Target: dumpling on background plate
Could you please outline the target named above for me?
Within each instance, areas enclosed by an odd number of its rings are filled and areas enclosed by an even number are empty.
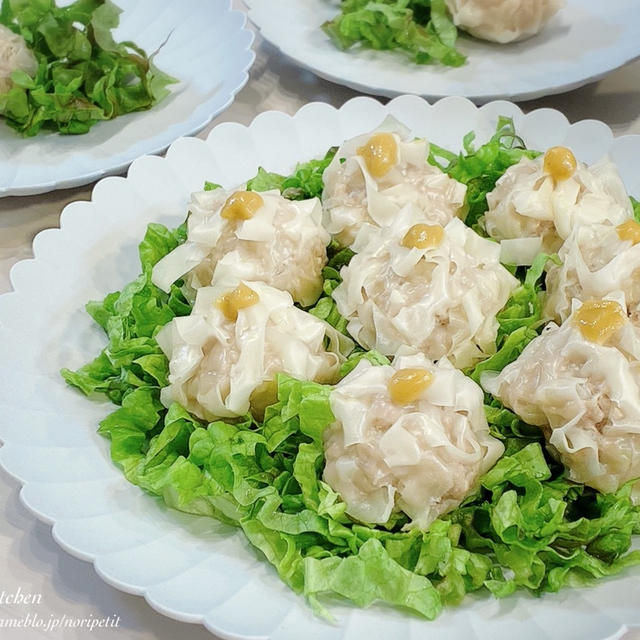
[[[187,241],[159,261],[153,269],[153,283],[167,292],[172,283],[184,276],[188,285],[195,289],[210,285],[214,280],[229,281],[240,279],[263,282],[290,293],[295,301],[304,306],[312,305],[321,293],[323,281],[321,272],[327,261],[326,250],[330,237],[321,224],[322,213],[319,200],[291,201],[282,197],[279,191],[256,192],[240,190],[230,191],[217,189],[192,194]]]
[[[14,71],[22,71],[31,77],[35,77],[38,67],[38,63],[36,57],[27,45],[25,40],[22,36],[15,33],[1,23],[0,25],[0,94],[4,93],[10,90],[12,86],[11,75]]]
[[[504,451],[502,443],[490,435],[483,407],[483,393],[479,386],[443,359],[436,366],[422,354],[396,356],[392,366],[375,366],[365,359],[331,391],[330,402],[336,421],[325,431],[325,460],[324,479],[345,501],[347,514],[365,523],[385,524],[394,512],[402,510],[411,521],[404,527],[425,529],[439,516],[454,509],[477,488],[479,477],[493,466]]]
[[[633,322],[640,326],[640,224],[632,218],[617,226],[602,224],[587,225],[576,228],[565,242],[559,252],[560,264],[552,264],[548,269],[546,279],[546,291],[545,316],[562,323],[571,313],[573,299],[583,301],[603,298],[615,291],[622,291],[625,297],[628,313]]]
[[[607,159],[591,166],[577,161],[571,150],[564,147],[553,147],[542,156],[533,160],[525,158],[508,169],[498,181],[494,190],[487,195],[489,208],[484,217],[484,225],[489,237],[502,241],[503,251],[509,255],[502,258],[507,263],[507,257],[522,255],[517,264],[530,264],[534,256],[541,251],[555,254],[576,225],[608,222],[614,225],[620,224],[633,216],[631,203],[615,164]]]
[[[261,416],[266,406],[276,401],[276,375],[281,372],[302,379],[331,384],[337,380],[339,367],[344,360],[341,350],[350,351],[349,340],[339,334],[328,324],[294,306],[291,295],[260,282],[241,281],[235,288],[219,285],[198,289],[192,313],[188,316],[175,318],[161,329],[155,338],[169,360],[169,385],[161,390],[161,400],[166,406],[177,401],[193,414],[205,420],[246,415],[250,411],[256,416]]]
[[[403,206],[412,202],[422,212],[426,223],[445,225],[463,209],[466,191],[466,186],[449,177],[438,168],[428,164],[429,143],[422,139],[412,139],[409,130],[393,118],[387,118],[383,124],[373,132],[358,136],[343,143],[324,173],[323,207],[324,211],[324,226],[343,247],[351,245],[359,229],[365,222],[380,226],[388,225]]]
[[[565,0],[444,0],[456,26],[480,39],[501,43],[507,43],[528,38],[539,33],[548,22],[565,4]]]
[[[422,211],[411,205],[401,210],[389,227],[382,228],[364,225],[352,246],[356,253],[349,265],[340,270],[343,281],[333,292],[338,310],[348,321],[348,331],[364,348],[377,350],[388,356],[394,355],[401,346],[411,346],[434,360],[447,356],[456,367],[466,367],[494,352],[498,326],[496,315],[506,303],[511,293],[520,283],[499,262],[500,248],[498,244],[481,237],[455,217],[445,226],[423,224]]]
[[[561,326],[551,323],[524,350],[520,356],[497,375],[485,373],[481,381],[484,388],[498,398],[526,422],[541,428],[552,452],[569,471],[569,478],[604,492],[614,492],[627,482],[640,476],[640,331],[628,320],[623,295],[617,294],[603,300],[575,302],[572,314]],[[634,492],[636,501],[640,501],[640,486],[636,485]]]

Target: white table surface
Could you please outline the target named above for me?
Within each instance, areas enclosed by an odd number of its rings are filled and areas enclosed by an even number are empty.
[[[50,527],[36,520],[19,501],[19,483],[0,471],[0,639],[5,640],[23,640],[33,638],[58,638],[80,640],[89,637],[103,640],[121,638],[129,640],[216,640],[204,627],[176,622],[153,611],[142,598],[122,593],[103,582],[88,563],[75,559],[59,548],[51,536]],[[254,45],[257,56],[249,81],[230,108],[198,135],[203,138],[217,124],[226,121],[236,121],[246,125],[263,110],[279,110],[292,114],[308,101],[324,101],[338,107],[357,93],[322,80],[296,66],[258,36]],[[572,121],[596,118],[608,124],[616,135],[640,134],[640,61],[610,74],[601,81],[578,90],[521,104],[525,111],[545,107],[560,109]],[[15,262],[32,256],[31,242],[40,230],[59,226],[59,216],[64,206],[71,201],[89,199],[93,184],[89,186],[30,197],[11,197],[0,199],[0,294],[11,290],[9,271]],[[97,628],[90,632],[85,628],[46,631],[2,628],[2,619],[36,615],[47,620],[52,616],[82,619],[92,617],[96,619],[119,616],[117,627]],[[16,593],[18,589],[24,594],[39,596],[39,604],[6,604],[7,595]],[[631,630],[624,635],[625,640],[640,640],[640,630]],[[240,9],[243,5],[237,0],[233,0]]]

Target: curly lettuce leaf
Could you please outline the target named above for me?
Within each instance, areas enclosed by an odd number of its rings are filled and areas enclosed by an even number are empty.
[[[111,119],[123,114],[151,108],[169,94],[168,85],[177,81],[156,67],[152,58],[132,42],[115,43],[111,32],[118,26],[121,10],[109,0],[78,0],[61,8],[51,0],[28,2],[21,0],[3,0],[0,22],[22,36],[37,59],[38,68],[34,78],[21,71],[15,71],[11,77],[13,85],[8,92],[0,95],[0,113],[11,127],[25,137],[34,136],[44,128],[67,134],[84,134],[99,121]]]
[[[347,330],[348,321],[339,312],[336,304],[332,296],[333,291],[337,288],[342,281],[340,273],[342,267],[348,265],[351,259],[356,254],[348,248],[342,249],[333,241],[327,248],[328,262],[322,271],[323,283],[323,291],[320,297],[314,306],[308,309],[309,313],[327,322],[343,334],[348,335]]]
[[[544,323],[542,298],[544,294],[542,281],[547,263],[558,258],[540,253],[529,268],[524,269],[523,283],[513,291],[504,308],[496,315],[499,325],[496,343],[496,353],[464,372],[476,382],[480,383],[482,374],[487,371],[499,371],[518,358],[528,344],[537,337]],[[504,407],[501,402],[489,394],[485,394],[485,413],[493,436],[505,441],[506,453],[512,453],[519,450],[534,440],[543,441],[543,436],[541,430],[523,422],[513,413]]]
[[[86,306],[87,311],[107,335],[109,343],[96,359],[76,371],[62,369],[62,375],[66,381],[86,394],[97,392],[106,394],[114,403],[121,404],[128,394],[140,388],[154,388],[159,398],[159,389],[167,384],[168,362],[154,338],[157,331],[175,316],[189,315],[192,307],[183,296],[178,286],[174,285],[168,295],[151,283],[152,266],[161,258],[183,242],[186,237],[185,224],[172,231],[156,223],[150,225],[139,247],[139,252],[143,273],[121,291],[110,294],[101,302],[89,302]]]
[[[455,47],[457,36],[457,30],[448,14],[444,0],[344,0],[341,5],[341,13],[323,25],[323,29],[337,47],[346,50],[357,44],[376,50],[398,50],[406,52],[416,64],[428,64],[439,63],[447,66],[456,67],[463,65],[467,59]]]
[[[522,285],[513,291],[506,305],[497,316],[499,326],[498,339],[499,343],[515,331],[523,327],[538,328],[546,320],[543,316],[543,306],[542,299],[544,294],[542,279],[544,275],[546,266],[550,262],[559,263],[558,257],[541,253],[537,256],[529,268],[523,269],[524,275]]]
[[[280,190],[283,196],[291,200],[303,200],[317,197],[321,197],[324,185],[322,178],[324,171],[335,155],[338,147],[331,147],[323,158],[298,164],[291,175],[285,176],[276,173],[268,172],[260,166],[257,175],[247,182],[247,189],[257,191]]]
[[[482,235],[486,235],[478,222],[488,209],[486,194],[494,189],[497,181],[509,167],[519,162],[523,157],[532,158],[539,156],[541,152],[528,150],[522,138],[518,136],[512,118],[501,116],[498,121],[495,133],[489,141],[478,148],[474,148],[475,134],[471,131],[463,141],[464,151],[457,155],[433,144],[431,145],[429,162],[440,168],[451,177],[468,186],[465,201],[468,211],[465,221],[467,225],[471,227]]]
[[[529,342],[538,336],[538,331],[544,323],[542,298],[544,294],[541,281],[543,277],[546,264],[550,261],[558,258],[544,254],[539,254],[530,267],[526,269],[523,283],[513,291],[505,306],[496,316],[499,325],[496,343],[496,353],[487,359],[480,362],[466,372],[474,381],[479,383],[481,374],[486,371],[499,371],[512,362],[520,355]]]
[[[628,553],[634,531],[640,529],[640,512],[630,501],[630,486],[608,496],[565,480],[557,465],[551,467],[537,441],[504,456],[482,479],[479,491],[453,512],[434,522],[427,532],[366,527],[347,518],[342,500],[322,481],[323,459],[322,433],[334,419],[329,405],[329,387],[280,375],[278,381],[278,402],[267,409],[263,424],[256,424],[250,419],[233,424],[217,421],[205,426],[192,418],[178,404],[161,410],[151,389],[138,389],[126,398],[123,406],[102,422],[99,431],[111,439],[111,455],[130,481],[184,512],[215,517],[227,524],[240,527],[291,588],[305,595],[317,614],[330,617],[324,601],[326,596],[339,596],[361,606],[384,601],[432,620],[444,605],[457,605],[467,593],[485,588],[500,598],[522,587],[538,594],[612,574],[640,562],[640,552]]]
[[[361,360],[366,360],[372,364],[378,366],[388,365],[392,362],[388,358],[381,353],[375,350],[366,351],[356,348],[349,356],[340,368],[339,373],[340,380],[347,375],[358,365]]]
[[[630,484],[614,494],[605,495],[571,482],[553,473],[546,460],[539,443],[532,443],[512,455],[504,456],[482,479],[483,490],[490,492],[488,499],[483,504],[467,503],[451,515],[451,519],[461,524],[466,548],[472,551],[489,553],[497,561],[499,573],[484,585],[498,597],[510,594],[515,588],[525,587],[536,593],[558,590],[566,585],[588,584],[597,578],[615,574],[626,567],[640,563],[640,552],[627,553],[631,545],[631,536],[638,525],[639,509],[632,504]],[[512,577],[505,577],[503,569],[508,569]]]
[[[441,612],[442,605],[439,593],[427,578],[404,568],[391,557],[379,540],[371,538],[362,545],[356,554],[345,557],[332,556],[320,559],[306,557],[304,565],[304,593],[316,611],[324,614],[324,609],[318,601],[318,595],[323,594],[339,595],[364,608],[379,600],[410,610],[432,620]]]

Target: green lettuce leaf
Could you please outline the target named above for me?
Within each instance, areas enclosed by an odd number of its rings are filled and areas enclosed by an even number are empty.
[[[541,154],[536,151],[527,150],[524,141],[518,136],[512,119],[507,117],[499,117],[495,133],[491,139],[476,150],[473,144],[475,139],[475,133],[467,134],[464,140],[464,151],[457,155],[433,144],[431,145],[429,162],[440,168],[451,177],[466,185],[467,189],[465,203],[468,210],[465,223],[482,235],[486,235],[480,223],[481,218],[488,209],[486,195],[494,189],[497,181],[509,167],[520,161],[523,157],[534,158]]]
[[[337,243],[333,242],[327,247],[328,263],[322,270],[323,282],[323,290],[321,295],[315,305],[307,310],[313,315],[325,321],[342,333],[348,336],[347,327],[348,321],[339,312],[336,304],[332,296],[333,291],[337,288],[342,281],[340,271],[344,266],[348,265],[351,259],[356,254],[348,248],[341,249]]]
[[[323,613],[324,609],[318,602],[318,594],[331,594],[341,596],[364,608],[377,601],[381,601],[414,611],[428,619],[434,619],[440,612],[442,607],[440,595],[427,578],[404,568],[391,558],[380,541],[372,537],[362,545],[357,554],[346,557],[333,556],[321,559],[306,558],[304,566],[304,590],[305,594],[316,611]]]
[[[480,489],[459,508],[433,523],[427,532],[399,530],[405,520],[400,518],[387,529],[370,527],[351,521],[339,496],[323,482],[323,432],[334,419],[329,403],[330,387],[282,376],[278,377],[278,402],[267,409],[262,425],[248,419],[232,424],[219,421],[204,426],[176,404],[163,410],[152,387],[131,391],[120,408],[102,422],[99,431],[111,439],[111,455],[130,481],[184,512],[214,517],[241,530],[292,589],[305,595],[317,614],[330,617],[323,598],[336,595],[361,606],[384,601],[432,620],[444,605],[458,605],[467,593],[484,589],[501,598],[522,587],[536,593],[588,582],[640,563],[640,552],[629,552],[632,534],[640,528],[640,510],[632,505],[630,484],[615,494],[603,495],[564,479],[561,467],[548,461],[539,442],[532,442],[506,455],[482,478]]]
[[[168,295],[151,283],[151,273],[153,265],[186,239],[186,231],[184,225],[172,231],[156,223],[150,225],[139,249],[143,273],[121,291],[110,294],[101,302],[89,302],[86,307],[90,315],[103,329],[107,335],[109,343],[96,359],[74,372],[67,369],[61,371],[66,381],[86,394],[97,392],[106,394],[115,404],[121,404],[128,394],[140,388],[153,388],[159,398],[159,389],[167,384],[168,362],[154,339],[156,332],[174,317],[190,314],[191,306],[175,284]]]
[[[177,81],[158,69],[144,51],[131,42],[115,43],[111,32],[119,25],[120,9],[109,0],[76,0],[67,6],[59,7],[52,1],[3,0],[0,22],[22,36],[37,59],[38,68],[34,78],[21,71],[12,73],[13,87],[0,96],[0,113],[11,127],[24,136],[34,136],[44,128],[67,134],[84,134],[99,121],[111,119],[123,114],[151,108],[170,93],[167,86]]]
[[[339,375],[341,379],[350,373],[358,364],[363,359],[368,361],[372,364],[378,366],[389,365],[391,361],[387,357],[375,350],[365,351],[357,347],[342,365],[339,371]]]
[[[332,146],[327,152],[323,158],[306,162],[297,165],[293,173],[289,176],[285,176],[275,173],[271,173],[260,167],[256,176],[247,182],[247,189],[257,191],[280,190],[283,196],[291,200],[303,200],[321,196],[324,187],[322,178],[324,171],[335,155],[337,148]]]
[[[429,64],[438,63],[453,67],[464,65],[466,58],[455,47],[457,36],[457,30],[448,14],[444,0],[343,0],[340,7],[341,13],[323,25],[323,29],[337,47],[346,50],[357,44],[376,50],[398,50],[406,52],[416,64]]]
[[[531,443],[514,454],[505,456],[482,479],[483,491],[489,492],[484,503],[468,502],[449,516],[462,526],[464,545],[471,551],[488,553],[496,562],[492,576],[484,585],[498,597],[509,595],[515,588],[524,587],[534,592],[555,591],[567,585],[589,584],[596,578],[614,574],[626,567],[640,563],[640,552],[627,553],[640,513],[630,500],[631,488],[629,484],[615,494],[605,495],[566,480],[557,466],[555,471],[549,465],[539,443]]]
[[[544,323],[542,298],[544,294],[541,283],[546,265],[550,260],[555,261],[558,257],[541,254],[536,257],[533,263],[525,272],[523,283],[513,291],[505,306],[497,315],[499,326],[495,354],[466,371],[473,380],[479,383],[481,374],[486,371],[500,371],[520,355],[529,342],[538,336],[538,331]]]
[[[524,327],[536,329],[542,325],[545,320],[543,316],[543,298],[544,294],[542,281],[546,266],[550,261],[559,264],[559,258],[555,255],[539,254],[529,268],[523,269],[524,276],[522,285],[513,291],[506,305],[497,316],[499,327],[498,340],[499,344],[515,331]]]

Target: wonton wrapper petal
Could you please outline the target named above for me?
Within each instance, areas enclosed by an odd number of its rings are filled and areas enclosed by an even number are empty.
[[[561,323],[570,315],[573,298],[582,301],[603,298],[616,291],[624,292],[629,315],[635,325],[640,326],[640,244],[633,245],[630,241],[620,239],[616,227],[609,225],[596,224],[576,228],[565,242],[559,253],[562,263],[558,265],[552,264],[547,273],[546,282],[547,297],[545,307],[545,315]]]
[[[488,235],[498,240],[521,238],[542,238],[542,251],[554,254],[577,225],[608,222],[616,226],[633,216],[631,203],[615,165],[607,159],[590,167],[580,162],[573,177],[557,183],[543,170],[544,156],[533,160],[524,158],[514,166],[510,167],[498,181],[494,190],[487,195],[489,209],[484,217],[484,225]]]
[[[571,316],[559,327],[552,322],[524,350],[517,360],[504,368],[499,375],[484,374],[482,380],[483,387],[498,398],[526,422],[541,427],[553,453],[569,471],[570,478],[604,492],[614,492],[628,481],[640,476],[640,332],[627,321],[604,346],[587,340],[574,325]],[[608,297],[621,302],[624,310],[624,295],[618,294]],[[640,487],[636,485],[634,499],[640,500]],[[575,301],[574,312],[582,305]]]
[[[428,164],[429,144],[425,140],[417,139],[411,140],[407,129],[390,116],[379,128],[372,132],[354,138],[342,144],[323,176],[325,186],[323,193],[324,226],[343,247],[351,245],[360,227],[365,223],[381,226],[390,224],[399,210],[411,202],[422,211],[425,223],[445,225],[460,212],[464,204],[466,186],[450,178],[438,168]],[[376,179],[369,173],[365,161],[356,151],[378,132],[392,133],[398,147],[398,160],[388,173]]]
[[[209,285],[216,281],[229,282],[238,279],[267,282],[270,286],[290,292],[295,301],[307,306],[313,304],[321,293],[323,281],[321,272],[327,261],[326,248],[331,236],[321,227],[321,206],[318,199],[294,202],[283,198],[278,191],[262,192],[263,206],[248,220],[238,221],[222,218],[219,213],[228,198],[234,191],[217,190],[193,193],[190,209],[187,241],[157,263],[153,271],[153,282],[167,292],[173,282],[186,274],[186,283],[195,289]]]
[[[259,417],[268,405],[276,401],[276,375],[281,372],[300,379],[332,384],[337,379],[339,366],[345,360],[340,351],[344,341],[331,326],[294,306],[290,295],[259,282],[245,282],[259,297],[258,303],[238,311],[237,321],[229,321],[217,306],[217,302],[231,287],[219,285],[199,288],[191,316],[175,318],[157,334],[157,342],[170,361],[169,386],[162,389],[162,401],[166,406],[175,401],[200,418],[207,420],[244,415],[250,411]],[[325,338],[329,338],[329,350],[324,349]]]
[[[483,408],[483,394],[478,386],[444,359],[435,365],[421,354],[397,356],[392,366],[374,366],[365,359],[335,387],[330,396],[331,407],[337,421],[325,432],[325,458],[324,480],[346,501],[348,515],[367,523],[385,523],[394,511],[403,510],[412,520],[405,528],[426,529],[433,520],[456,507],[476,489],[480,475],[493,466],[504,450],[502,443],[490,435]],[[424,368],[433,374],[433,382],[415,402],[403,406],[392,403],[388,389],[389,381],[396,371],[404,368]]]
[[[403,345],[415,348],[434,360],[446,356],[461,369],[494,352],[498,325],[495,316],[507,302],[511,291],[520,284],[499,262],[500,245],[481,237],[456,218],[445,227],[444,240],[440,246],[429,249],[409,249],[400,245],[408,229],[421,220],[421,213],[409,205],[399,213],[391,226],[383,229],[365,225],[360,232],[353,247],[357,253],[341,272],[343,282],[332,292],[339,312],[349,320],[348,331],[366,349],[375,349],[391,357]]]

